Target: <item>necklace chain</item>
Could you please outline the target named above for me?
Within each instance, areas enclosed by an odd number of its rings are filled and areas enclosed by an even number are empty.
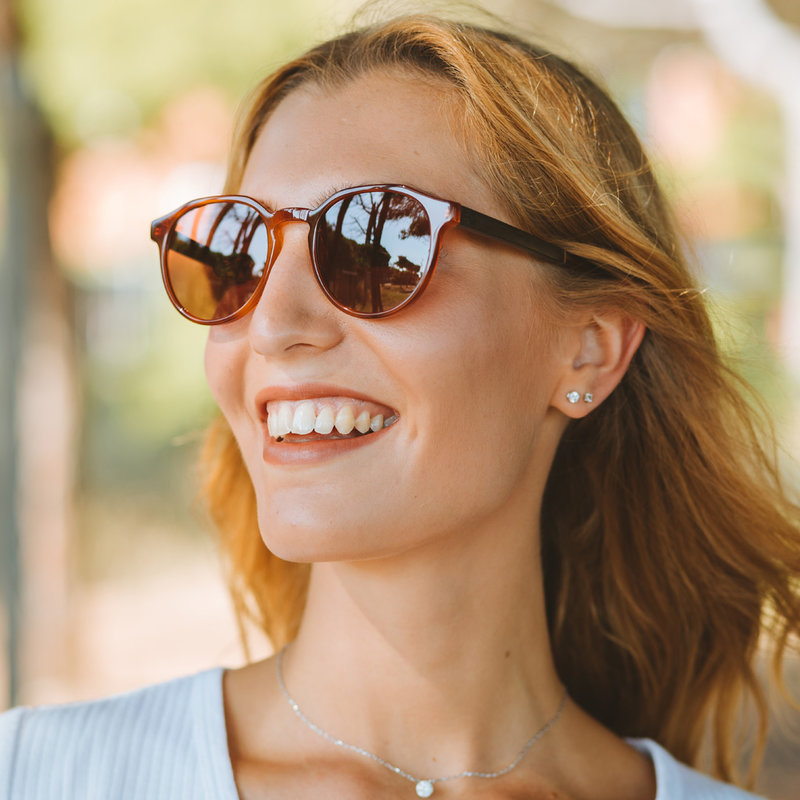
[[[435,784],[467,777],[490,779],[501,777],[514,769],[522,760],[536,741],[543,737],[559,720],[567,701],[567,694],[565,690],[558,708],[554,716],[528,740],[513,760],[504,768],[494,772],[466,771],[456,774],[424,779],[416,777],[377,755],[361,747],[349,743],[327,732],[309,719],[289,693],[284,681],[282,663],[285,647],[278,654],[276,661],[277,676],[280,688],[293,712],[311,730],[334,745],[358,754],[374,761],[398,775],[414,783],[417,795],[424,798],[429,797],[433,794]]]

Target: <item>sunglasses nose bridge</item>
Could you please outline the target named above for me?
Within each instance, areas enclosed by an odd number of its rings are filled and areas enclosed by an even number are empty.
[[[274,260],[280,250],[283,241],[282,228],[285,224],[292,222],[309,222],[310,209],[306,208],[292,207],[279,209],[274,212],[266,219],[267,223],[267,228],[272,242],[270,262]]]
[[[277,210],[270,216],[270,227],[276,230],[284,224],[295,221],[300,221],[307,222],[309,218],[310,209],[306,208],[290,207]]]
[[[285,224],[292,222],[309,222],[310,209],[306,208],[292,207],[288,207],[276,211],[267,218],[267,226],[271,243],[270,251],[271,255],[268,260],[267,268],[271,267],[271,263],[277,256],[281,249],[283,241],[283,233],[282,229]]]
[[[305,222],[309,224],[309,255],[310,255],[312,228],[310,217],[312,209],[297,207],[289,207],[277,210],[265,218],[267,224],[269,244],[269,250],[267,260],[265,264],[264,274],[257,291],[259,297],[264,290],[270,273],[275,262],[283,249],[284,239],[284,225],[293,222]]]

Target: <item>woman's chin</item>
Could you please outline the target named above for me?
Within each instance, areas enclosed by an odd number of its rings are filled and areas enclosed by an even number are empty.
[[[382,542],[375,540],[375,528],[360,528],[355,522],[349,526],[343,521],[338,521],[335,527],[328,524],[314,524],[307,519],[300,523],[276,522],[274,516],[267,519],[258,518],[262,541],[271,553],[282,560],[298,563],[333,562],[354,562],[390,558],[414,547],[417,542],[404,542],[402,537],[388,537]]]
[[[375,547],[354,534],[353,528],[345,529],[339,524],[333,526],[307,519],[290,521],[284,520],[277,521],[273,515],[263,518],[259,514],[259,526],[263,542],[272,554],[285,561],[300,563],[310,563],[328,561],[351,561],[376,557]]]

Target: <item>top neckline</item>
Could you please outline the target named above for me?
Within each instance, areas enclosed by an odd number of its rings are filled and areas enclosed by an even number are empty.
[[[200,756],[198,760],[208,795],[216,800],[240,800],[229,750],[224,704],[223,681],[225,669],[218,667],[197,674],[192,699],[192,712],[195,741]],[[654,800],[667,800],[681,795],[673,791],[677,786],[670,788],[674,782],[670,777],[674,772],[670,763],[675,760],[654,740],[629,738],[625,741],[640,752],[650,757],[654,765],[657,789]]]

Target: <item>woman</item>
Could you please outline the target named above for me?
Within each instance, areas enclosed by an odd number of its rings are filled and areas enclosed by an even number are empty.
[[[665,204],[635,136],[606,95],[567,62],[510,36],[429,17],[403,17],[326,42],[263,81],[238,129],[225,198],[193,202],[153,224],[168,293],[183,315],[210,326],[205,371],[224,418],[210,432],[205,457],[209,506],[223,534],[239,613],[256,617],[280,651],[276,657],[234,671],[217,670],[97,703],[6,715],[0,766],[11,797],[194,798],[403,797],[743,798],[751,795],[692,770],[707,731],[716,778],[735,780],[740,700],[749,696],[759,713],[757,760],[764,741],[765,700],[753,664],[761,632],[772,634],[776,667],[800,625],[798,525],[739,387],[720,359],[702,299],[693,287]]]

